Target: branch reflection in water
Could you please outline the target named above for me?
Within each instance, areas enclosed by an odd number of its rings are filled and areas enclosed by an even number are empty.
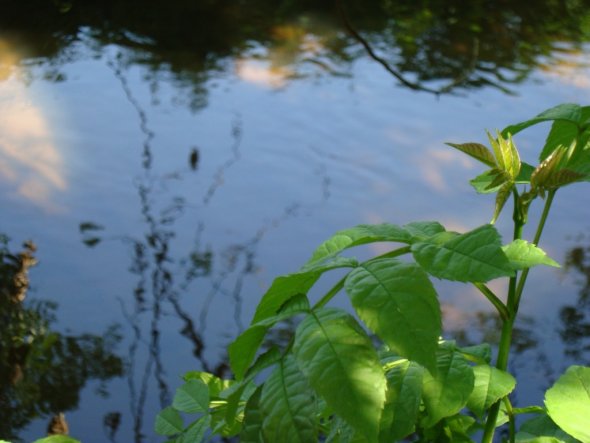
[[[227,341],[244,328],[242,316],[243,292],[246,279],[254,279],[259,269],[256,259],[257,250],[267,233],[287,221],[303,215],[309,215],[329,198],[330,179],[321,158],[313,169],[318,178],[320,200],[315,203],[291,202],[282,212],[259,227],[251,236],[216,251],[208,245],[206,223],[198,218],[211,205],[231,170],[242,158],[241,148],[243,125],[239,115],[235,116],[231,128],[231,144],[228,158],[218,165],[200,198],[197,194],[192,201],[168,191],[188,175],[199,173],[198,164],[208,151],[193,146],[187,150],[187,167],[165,173],[157,172],[154,167],[153,140],[156,134],[151,128],[147,112],[136,98],[127,79],[123,57],[118,56],[108,62],[128,101],[135,110],[143,138],[141,153],[141,172],[134,180],[140,204],[142,222],[145,229],[142,236],[109,234],[109,229],[96,222],[85,221],[79,224],[82,240],[88,247],[94,247],[104,240],[120,241],[129,246],[132,256],[130,272],[138,276],[132,299],[119,298],[122,313],[132,332],[127,361],[127,374],[134,441],[138,443],[145,441],[145,426],[151,426],[151,417],[146,417],[146,406],[149,396],[156,392],[161,409],[170,403],[171,389],[162,357],[162,323],[168,318],[174,318],[180,322],[179,333],[189,341],[199,369],[214,373],[220,377],[227,376],[229,369],[225,352],[215,360],[205,354],[207,346],[207,328],[212,306],[220,297],[231,300],[236,331],[228,331]],[[192,220],[196,212],[194,239],[188,253],[181,254],[174,250],[173,240],[176,236],[176,226],[181,218],[188,217]],[[186,306],[186,297],[197,296],[200,312],[194,312]],[[207,284],[198,286],[199,292],[194,294],[194,282],[206,279]],[[105,418],[105,424],[123,420],[120,416]]]

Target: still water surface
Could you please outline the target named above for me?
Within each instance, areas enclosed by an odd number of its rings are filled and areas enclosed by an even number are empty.
[[[463,231],[490,221],[493,200],[476,195],[467,182],[481,171],[477,163],[444,146],[444,142],[485,141],[484,129],[502,128],[562,102],[590,103],[589,15],[583,2],[556,9],[548,2],[534,11],[507,1],[501,9],[483,2],[467,8],[462,2],[427,2],[420,6],[347,3],[344,19],[331,7],[251,2],[256,8],[223,7],[212,2],[189,6],[180,1],[161,8],[150,2],[139,8],[108,1],[103,9],[63,2],[40,2],[34,12],[9,8],[0,28],[0,232],[10,237],[9,249],[15,253],[28,238],[37,246],[26,303],[44,299],[56,303],[49,330],[66,344],[50,369],[24,365],[21,387],[3,382],[2,436],[31,440],[43,434],[50,415],[64,409],[73,435],[87,442],[161,442],[152,430],[155,414],[169,403],[184,371],[203,369],[227,374],[225,348],[250,320],[257,301],[276,275],[296,271],[317,244],[339,229],[363,223],[439,220],[449,229]],[[518,405],[542,401],[542,391],[567,364],[589,362],[588,254],[590,219],[587,188],[582,184],[559,193],[541,246],[554,258],[570,267],[532,271],[513,366],[520,384]],[[439,284],[448,338],[494,341],[499,333],[492,312],[479,294],[464,284]],[[547,127],[516,138],[525,159],[533,164]],[[404,81],[395,77],[349,33],[352,26]],[[506,212],[498,224],[508,240],[510,221]],[[380,245],[357,252],[361,256],[381,252]],[[502,281],[490,285],[501,292]]]

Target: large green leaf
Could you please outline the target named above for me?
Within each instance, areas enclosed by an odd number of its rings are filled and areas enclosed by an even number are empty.
[[[208,411],[209,405],[209,387],[201,380],[194,379],[188,381],[183,385],[177,389],[173,401],[173,407],[178,410],[187,413],[199,413]]]
[[[501,247],[501,239],[499,233],[492,225],[484,225],[472,231],[455,237],[441,244],[437,243],[436,236],[426,241],[413,244],[412,251],[416,260],[427,272],[436,277],[451,280],[467,282],[486,282],[498,277],[512,276],[514,272]]]
[[[542,249],[533,244],[521,239],[517,239],[502,248],[514,270],[519,270],[524,269],[539,265],[544,265],[556,267],[560,267],[560,265],[548,256],[546,254]]]
[[[260,400],[260,407],[263,417],[263,434],[266,440],[271,442],[300,443],[308,442],[313,443],[317,442],[317,426],[315,418],[317,412],[314,394],[292,356],[288,356],[280,362],[264,384]]]
[[[279,307],[275,315],[266,318],[257,323],[252,325],[240,334],[235,341],[231,343],[228,349],[230,365],[234,374],[238,380],[242,379],[257,353],[262,343],[267,332],[272,326],[278,322],[310,310],[309,302],[306,296],[302,294],[296,294],[286,301],[283,305]]]
[[[410,242],[422,241],[427,239],[440,233],[445,232],[445,228],[438,222],[434,221],[419,221],[409,223],[403,226],[404,230],[408,232],[410,236]]]
[[[475,414],[481,417],[496,401],[508,395],[514,389],[516,382],[513,376],[508,373],[487,365],[478,365],[472,368],[475,378],[474,387],[468,400],[467,405]]]
[[[373,441],[377,439],[381,410],[385,400],[386,379],[371,340],[353,317],[344,311],[333,308],[323,308],[313,313],[303,320],[297,329],[293,348],[298,364],[314,389],[326,402],[329,407],[357,430]]]
[[[183,422],[181,417],[178,411],[172,407],[167,407],[157,414],[155,422],[155,432],[161,435],[171,436],[179,433],[183,431]]]
[[[334,269],[348,267],[353,267],[358,264],[356,260],[351,258],[337,257],[329,260],[324,260],[313,265],[307,265],[304,271],[279,277],[274,280],[271,286],[262,298],[257,307],[252,323],[252,325],[275,315],[278,311],[288,300],[297,295],[306,294],[324,272]]]
[[[522,424],[519,431],[516,435],[516,443],[579,443],[579,441],[570,436],[558,427],[548,416],[543,414],[528,420]]]
[[[35,440],[34,443],[80,443],[80,440],[75,439],[66,435],[53,435],[41,439]],[[4,440],[0,440],[0,443],[4,442]]]
[[[580,137],[580,125],[583,125],[590,117],[590,106],[581,107],[579,123],[568,120],[557,120],[553,123],[550,131],[547,137],[543,148],[539,158],[542,161],[546,159],[558,146],[562,145],[568,147],[577,139],[579,144],[583,137]]]
[[[381,418],[379,441],[382,443],[387,443],[400,440],[410,434],[414,431],[416,421],[418,417],[421,400],[423,377],[424,369],[416,363],[405,360],[402,360],[395,364],[386,374],[388,385],[385,404]]]
[[[411,238],[407,231],[401,227],[393,224],[384,223],[376,225],[359,225],[355,227],[339,231],[329,239],[321,244],[314,252],[311,257],[306,266],[336,255],[347,248],[374,242],[382,242],[386,241],[395,242],[409,243]]]
[[[578,125],[582,122],[582,107],[576,104],[562,104],[545,111],[533,118],[514,125],[510,125],[502,130],[502,135],[506,136],[510,134],[514,135],[523,130],[531,126],[542,122],[559,120],[568,121]]]
[[[353,306],[360,317],[372,331],[376,333],[388,346],[402,356],[415,361],[434,371],[436,364],[436,352],[441,331],[441,314],[436,292],[426,273],[414,263],[405,263],[398,260],[385,258],[364,263],[349,274],[345,282],[345,288],[351,299]]]
[[[432,426],[444,417],[452,416],[465,407],[474,386],[474,377],[473,370],[463,355],[457,352],[450,346],[444,346],[438,351],[437,366],[437,371],[434,376],[428,372],[424,372],[423,398],[428,416],[425,422],[425,426]]]
[[[262,436],[262,422],[264,418],[260,406],[260,399],[262,390],[262,386],[259,386],[249,399],[246,405],[245,409],[243,427],[240,436],[240,443],[260,443],[263,441]]]
[[[549,415],[554,422],[562,429],[574,437],[584,442],[590,442],[590,367],[575,366],[571,366],[556,382],[546,393],[545,398],[545,404]]]

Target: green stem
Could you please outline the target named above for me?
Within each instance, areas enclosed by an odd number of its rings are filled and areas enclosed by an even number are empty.
[[[551,207],[554,197],[556,193],[557,189],[552,189],[554,190],[549,191],[539,223],[538,227],[533,240],[533,244],[537,247],[539,242]],[[515,315],[518,311],[520,301],[522,294],[529,272],[530,267],[523,271],[516,290],[515,297]]]
[[[515,423],[514,413],[512,405],[508,397],[507,396],[503,398],[503,401],[505,405],[509,421],[509,442],[511,443],[515,443],[515,436],[516,432]]]
[[[508,310],[506,306],[485,284],[481,283],[474,283],[474,286],[494,305],[503,321],[508,320],[509,316]]]

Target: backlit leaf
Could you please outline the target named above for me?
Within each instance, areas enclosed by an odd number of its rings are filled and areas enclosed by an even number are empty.
[[[377,439],[381,410],[385,399],[386,379],[371,340],[353,317],[344,311],[332,308],[323,308],[313,313],[303,320],[297,329],[293,349],[299,366],[311,385],[323,398],[331,409],[353,427],[372,441]]]
[[[562,429],[574,437],[584,442],[590,442],[590,428],[589,424],[590,416],[590,367],[575,366],[571,366],[555,383],[546,393],[545,398],[545,404],[549,415],[554,422]]]
[[[395,259],[386,258],[368,262],[353,270],[346,279],[345,288],[358,315],[372,331],[376,333],[389,347],[400,355],[421,364],[430,370],[434,370],[436,363],[436,351],[438,347],[438,339],[441,333],[441,314],[436,292],[426,273],[414,263],[405,263]]]
[[[506,202],[510,196],[512,192],[513,187],[513,183],[509,182],[504,184],[498,191],[496,198],[495,205],[494,214],[491,223],[495,223],[497,220]]]
[[[173,407],[180,411],[188,413],[196,413],[208,411],[209,405],[209,388],[203,381],[195,379],[188,381],[183,385],[177,389],[173,401]]]
[[[321,244],[314,252],[311,257],[306,266],[333,256],[348,248],[369,243],[387,241],[396,242],[409,243],[410,239],[408,232],[401,227],[392,224],[384,223],[376,225],[359,225],[355,227],[339,231],[329,239]]]
[[[464,356],[449,347],[443,347],[438,351],[437,366],[437,371],[434,376],[428,372],[424,372],[423,398],[428,416],[425,423],[426,426],[432,426],[442,418],[452,416],[465,407],[474,386],[474,377],[473,370]]]
[[[521,239],[517,239],[502,248],[514,270],[520,270],[539,265],[545,265],[555,267],[560,267],[560,265],[548,256],[546,254],[542,249],[533,244]]]
[[[181,417],[178,411],[172,407],[167,407],[157,414],[155,422],[155,432],[161,435],[171,436],[179,433],[183,431],[183,422]]]
[[[568,121],[578,125],[582,122],[582,107],[576,104],[562,104],[544,111],[535,117],[517,124],[508,126],[502,130],[502,135],[506,136],[510,134],[514,135],[523,130],[531,126],[542,122],[560,120]]]
[[[436,236],[427,241],[412,244],[412,251],[416,260],[427,272],[436,277],[451,280],[467,282],[485,282],[502,276],[512,276],[514,272],[506,256],[502,250],[500,235],[492,225],[484,225],[474,230],[456,237],[442,244],[436,244]]]
[[[467,405],[477,416],[483,416],[484,412],[500,399],[508,395],[514,389],[516,382],[513,376],[508,373],[487,365],[478,365],[472,368],[475,378],[473,390],[468,400]]]
[[[576,123],[560,120],[553,123],[550,131],[546,139],[545,144],[540,154],[539,159],[541,161],[545,160],[558,146],[570,146],[573,141],[578,137],[578,127]]]
[[[266,440],[271,442],[300,443],[308,442],[313,443],[317,442],[317,426],[314,419],[317,411],[314,394],[292,356],[288,356],[280,362],[264,384],[262,390],[260,401],[260,407],[263,417],[263,434]]]
[[[405,360],[394,365],[393,368],[386,373],[388,388],[386,396],[386,400],[381,419],[379,442],[386,443],[400,440],[413,432],[418,415],[421,400],[423,377],[424,369],[416,363]]]
[[[80,440],[75,439],[66,435],[53,435],[41,439],[35,440],[34,443],[81,443]],[[4,442],[4,440],[0,440],[0,443]]]
[[[477,143],[465,143],[461,144],[449,143],[444,143],[447,145],[455,148],[465,153],[479,161],[491,167],[495,167],[496,163],[495,159],[491,151],[485,146],[481,144]]]

